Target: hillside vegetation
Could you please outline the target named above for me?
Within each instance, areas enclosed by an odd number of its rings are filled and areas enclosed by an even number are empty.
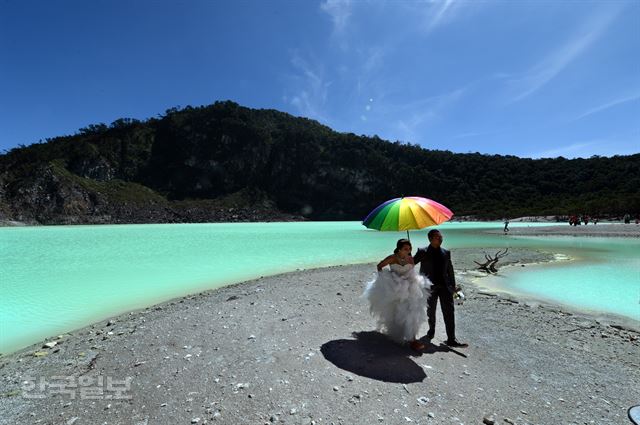
[[[143,121],[120,119],[110,125],[100,124],[81,129],[78,134],[48,139],[44,142],[16,148],[0,156],[0,219],[44,223],[120,223],[299,219],[303,217],[320,220],[359,220],[383,200],[404,195],[418,195],[431,198],[446,205],[458,215],[472,215],[482,218],[500,218],[505,216],[587,214],[596,215],[640,214],[640,155],[570,159],[530,159],[499,155],[467,154],[428,150],[415,146],[347,133],[339,133],[310,119],[295,117],[279,111],[250,109],[226,100],[207,106],[168,110],[163,116]]]

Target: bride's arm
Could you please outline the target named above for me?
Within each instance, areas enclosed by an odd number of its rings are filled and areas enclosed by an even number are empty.
[[[416,264],[420,263],[423,259],[424,255],[424,251],[420,248],[418,248],[418,249],[415,256],[414,255],[413,260],[414,264]]]
[[[396,258],[394,255],[390,255],[387,257],[379,263],[378,262],[377,269],[379,271],[380,271],[386,266],[390,264],[392,264],[396,262]]]

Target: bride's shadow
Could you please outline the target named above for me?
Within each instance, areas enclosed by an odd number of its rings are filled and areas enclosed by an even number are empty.
[[[321,352],[327,360],[342,369],[361,376],[386,382],[401,383],[413,383],[423,381],[426,377],[425,371],[410,358],[426,353],[443,352],[449,351],[448,347],[436,346],[427,342],[427,348],[421,353],[417,353],[409,348],[394,343],[381,333],[373,331],[353,333],[355,340],[342,339],[330,341],[322,345]]]

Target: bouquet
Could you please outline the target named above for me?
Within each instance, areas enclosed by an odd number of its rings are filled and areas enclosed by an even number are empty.
[[[465,296],[460,286],[456,286],[455,290],[453,294],[453,298],[456,305],[462,305],[465,299]]]

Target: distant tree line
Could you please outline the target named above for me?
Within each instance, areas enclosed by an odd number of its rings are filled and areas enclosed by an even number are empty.
[[[458,215],[473,215],[484,219],[533,215],[566,215],[586,212],[590,216],[640,214],[640,154],[582,159],[533,159],[475,153],[462,154],[424,149],[418,146],[347,133],[339,133],[310,119],[295,117],[279,111],[248,109],[228,100],[207,106],[169,109],[161,116],[144,121],[122,118],[110,124],[89,125],[73,135],[52,138],[40,143],[15,148],[0,156],[0,210],[15,211],[29,205],[17,205],[20,194],[48,164],[56,163],[55,173],[68,173],[84,182],[129,182],[146,187],[166,201],[215,199],[250,189],[268,198],[283,212],[304,215],[312,219],[357,220],[382,201],[402,195],[418,195],[431,198],[448,206]],[[102,186],[84,184],[89,190],[100,191]]]

